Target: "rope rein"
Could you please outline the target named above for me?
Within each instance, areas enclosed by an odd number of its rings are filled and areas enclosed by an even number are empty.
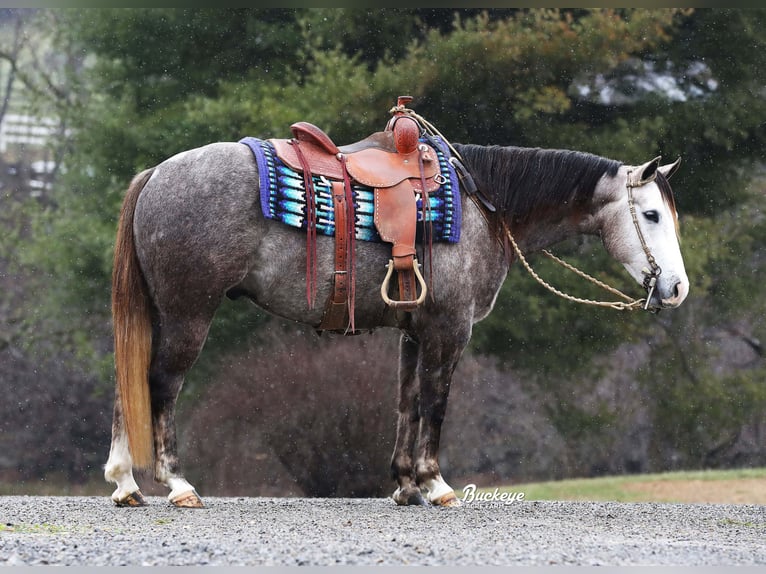
[[[645,299],[635,299],[578,269],[574,266],[559,258],[547,250],[541,251],[548,257],[563,267],[603,289],[626,300],[624,301],[600,301],[576,297],[563,292],[555,288],[539,276],[530,265],[507,227],[506,234],[517,256],[524,267],[537,282],[551,292],[564,299],[572,302],[594,306],[611,308],[617,310],[633,310],[642,308],[645,303]]]
[[[517,257],[529,274],[542,286],[559,297],[572,302],[588,305],[609,308],[617,310],[648,310],[650,301],[657,279],[661,271],[644,238],[639,225],[632,193],[632,189],[648,183],[651,179],[633,182],[629,170],[626,185],[628,192],[628,200],[632,219],[651,270],[644,269],[645,278],[643,285],[648,293],[647,298],[635,299],[582,271],[546,250],[542,250],[543,254],[565,268],[604,290],[623,299],[623,301],[599,301],[572,296],[559,290],[548,283],[537,274],[526,259],[506,224],[503,225],[508,239]],[[463,158],[447,139],[439,131],[435,126],[413,110],[400,105],[392,108],[389,113],[397,112],[409,115],[421,125],[426,133],[440,137],[446,144],[454,155],[462,162]],[[476,194],[468,194],[486,220],[487,216]]]

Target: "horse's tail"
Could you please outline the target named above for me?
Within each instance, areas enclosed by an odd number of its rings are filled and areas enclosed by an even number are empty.
[[[123,203],[117,232],[114,255],[112,279],[112,308],[117,398],[121,405],[123,419],[133,463],[136,468],[149,468],[153,459],[153,440],[148,371],[150,366],[152,341],[151,306],[145,280],[141,271],[135,247],[133,226],[135,209],[140,193],[154,171],[150,169],[135,176],[126,193]]]

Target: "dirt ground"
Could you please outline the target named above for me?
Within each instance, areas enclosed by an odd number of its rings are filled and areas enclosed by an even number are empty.
[[[744,504],[766,504],[766,480],[759,478],[746,478],[742,479],[722,480],[661,480],[637,483],[624,486],[626,490],[646,495],[647,500],[670,502],[695,503]]]

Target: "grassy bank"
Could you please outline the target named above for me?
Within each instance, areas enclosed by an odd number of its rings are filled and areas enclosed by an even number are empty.
[[[766,468],[717,470],[672,472],[666,473],[603,477],[587,479],[574,479],[510,485],[499,488],[500,492],[523,492],[526,500],[578,500],[601,501],[641,502],[731,503],[738,504],[766,504]],[[492,492],[492,488],[479,490]]]

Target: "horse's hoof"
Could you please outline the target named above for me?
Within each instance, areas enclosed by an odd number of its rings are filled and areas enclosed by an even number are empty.
[[[404,506],[428,506],[428,505],[419,488],[406,488],[404,489],[398,488],[392,496],[397,505]]]
[[[116,507],[139,507],[148,506],[147,501],[139,490],[129,494],[124,498],[120,500],[114,500]]]
[[[172,505],[179,508],[204,508],[204,504],[196,491],[192,490],[181,494],[170,500]]]
[[[458,507],[462,506],[462,502],[458,499],[454,492],[450,492],[431,502],[434,506],[447,507],[451,508],[454,507]]]

